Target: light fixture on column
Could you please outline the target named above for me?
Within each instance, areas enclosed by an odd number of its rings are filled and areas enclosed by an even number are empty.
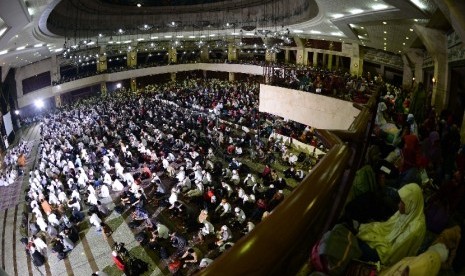
[[[434,76],[432,79],[433,86],[437,85],[437,81]]]

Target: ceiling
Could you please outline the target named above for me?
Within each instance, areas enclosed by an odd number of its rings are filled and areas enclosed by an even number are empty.
[[[156,6],[170,6],[189,5],[208,4],[218,2],[224,2],[224,0],[101,0],[101,3],[102,2],[115,5],[132,6],[137,6],[137,4],[141,4],[140,5],[145,7]]]
[[[285,30],[289,30],[289,36],[352,43],[354,42],[364,46],[399,54],[408,49],[414,41],[418,42],[413,26],[414,24],[427,25],[432,17],[438,10],[433,0],[230,0],[226,1],[208,0],[63,0],[10,0],[0,2],[0,67],[20,67],[49,57],[56,54],[61,56],[65,42],[75,44],[92,41],[92,47],[107,46],[113,41],[127,42],[133,46],[139,43],[162,43],[175,37],[193,42],[200,39],[232,41],[240,36],[261,38],[265,41],[264,34]]]

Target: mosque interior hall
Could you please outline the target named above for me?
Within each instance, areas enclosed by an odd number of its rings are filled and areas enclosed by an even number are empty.
[[[0,275],[22,276],[27,275],[281,275],[465,275],[465,100],[465,1],[451,0],[12,0],[0,1],[0,251]]]

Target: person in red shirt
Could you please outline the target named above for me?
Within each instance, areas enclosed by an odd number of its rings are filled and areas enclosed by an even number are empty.
[[[121,257],[119,257],[116,251],[112,251],[112,258],[117,267],[120,271],[125,271],[126,268],[124,262]]]

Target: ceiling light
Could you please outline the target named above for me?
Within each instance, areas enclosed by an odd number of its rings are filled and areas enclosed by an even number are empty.
[[[236,32],[234,32],[230,34],[234,35],[239,35],[241,33]]]
[[[303,33],[303,30],[293,30],[294,33]]]
[[[384,34],[387,34],[387,31],[384,31]]]
[[[411,28],[410,27],[410,31],[413,32],[415,30]]]
[[[384,41],[384,45],[387,45],[386,41],[385,43]]]
[[[36,48],[38,48],[43,46],[43,44],[37,44],[33,46]]]
[[[152,36],[151,39],[158,39],[158,36]]]
[[[331,35],[337,36],[341,36],[344,34],[341,32],[331,32]]]
[[[8,53],[8,50],[2,50],[4,51],[0,51],[0,55],[4,55],[4,54]]]
[[[192,39],[195,38],[197,38],[193,35],[192,35],[188,37]]]
[[[86,44],[89,46],[93,45],[96,43],[93,41],[91,41]]]
[[[388,23],[385,21],[381,22],[385,25]]]
[[[344,14],[333,14],[332,17],[335,18],[340,18],[344,16]]]
[[[387,9],[388,7],[387,5],[383,4],[375,4],[371,6],[373,10],[380,10]]]
[[[139,8],[142,6],[141,3],[137,3],[136,7],[137,6]]]
[[[407,40],[410,38],[407,36],[406,39]]]
[[[310,33],[313,34],[321,34],[321,31],[311,30]]]
[[[414,19],[415,23],[416,22],[420,21],[418,19]]]
[[[365,29],[362,25],[361,29]]]
[[[0,37],[6,32],[7,28],[5,27],[1,29],[0,30]]]
[[[387,40],[387,38],[385,37],[382,39]]]
[[[103,34],[102,33],[98,33],[100,34],[97,36],[102,37],[103,37]]]
[[[59,52],[63,50],[63,48],[59,48],[54,50],[55,52]]]
[[[15,49],[18,50],[16,51],[23,50],[27,47],[26,46],[22,46]]]
[[[208,36],[212,37],[216,36],[216,34],[211,34]]]
[[[255,34],[251,32],[248,32],[244,34],[247,36],[254,36]]]
[[[183,35],[177,35],[176,38],[183,38]]]
[[[409,0],[419,8],[422,9],[426,9],[427,7],[422,1],[418,0]]]
[[[405,46],[406,44],[404,41],[403,45]]]
[[[365,12],[361,9],[354,9],[350,11],[350,13],[356,15],[354,14],[359,14]]]
[[[164,38],[172,38],[172,36],[170,35],[165,35]]]
[[[146,39],[142,38],[138,38],[137,41],[144,41]]]
[[[45,107],[44,106],[44,104],[43,100],[39,99],[38,99],[34,101],[35,106],[40,109],[41,108]]]

